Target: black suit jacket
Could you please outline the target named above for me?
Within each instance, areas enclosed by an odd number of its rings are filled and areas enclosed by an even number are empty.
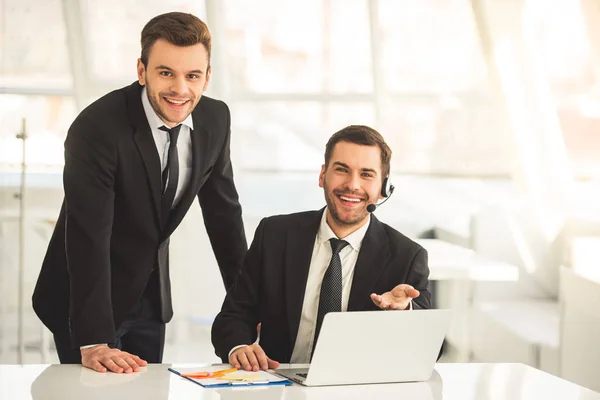
[[[236,345],[253,343],[257,337],[256,329],[258,322],[262,322],[260,344],[269,358],[286,363],[290,360],[297,336],[312,253],[323,210],[267,218],[262,220],[257,229],[237,282],[228,292],[221,311],[217,316],[212,327],[212,340],[217,355],[226,363],[229,351]],[[431,296],[429,289],[427,258],[426,250],[419,245],[379,220],[373,214],[356,263],[348,304],[348,311],[379,310],[370,299],[370,293],[384,293],[403,283],[409,284],[420,291],[420,296],[413,300],[413,309],[430,308]]]
[[[197,196],[201,206],[205,225],[226,287],[231,286],[242,263],[247,247],[242,220],[242,212],[234,182],[230,157],[230,113],[225,103],[203,96],[192,114],[194,129],[191,133],[193,163],[190,182],[168,219],[163,220],[160,210],[161,194],[161,169],[159,156],[141,101],[141,86],[136,82],[129,86],[107,94],[82,111],[70,127],[65,143],[65,164],[63,178],[65,198],[33,295],[33,307],[44,324],[55,334],[70,336],[74,347],[97,343],[114,343],[116,330],[141,297],[154,267],[158,269],[158,311],[163,322],[168,322],[172,316],[168,256],[169,237],[178,225]]]

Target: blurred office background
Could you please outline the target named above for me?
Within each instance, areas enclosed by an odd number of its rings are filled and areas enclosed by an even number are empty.
[[[0,0],[0,363],[56,363],[51,337],[31,311],[31,294],[62,199],[63,143],[68,127],[80,110],[104,94],[135,81],[141,28],[152,16],[174,10],[191,12],[206,21],[213,35],[212,78],[207,95],[227,101],[232,111],[232,155],[249,241],[261,217],[323,207],[324,201],[317,180],[327,137],[348,124],[367,124],[381,131],[393,150],[392,175],[397,191],[387,204],[376,211],[378,217],[412,238],[433,238],[470,249],[475,256],[517,266],[519,279],[439,279],[435,284],[437,306],[456,310],[444,361],[522,362],[587,385],[589,365],[600,365],[600,319],[593,295],[600,292],[600,91],[600,3],[592,0],[233,0]],[[172,238],[172,260],[175,318],[168,326],[165,362],[216,361],[209,338],[211,322],[225,294],[196,203]],[[18,136],[26,130],[26,144]]]

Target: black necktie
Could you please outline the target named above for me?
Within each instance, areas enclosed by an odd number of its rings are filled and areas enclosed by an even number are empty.
[[[177,147],[177,141],[181,126],[181,124],[171,128],[162,125],[159,129],[160,129],[169,133],[169,137],[170,139],[168,153],[167,164],[162,173],[162,185],[163,189],[162,196],[162,208],[163,220],[167,221],[176,194],[179,175],[179,165]]]
[[[339,253],[344,247],[348,245],[346,241],[334,238],[330,238],[330,242],[332,250],[332,257],[328,267],[323,278],[320,293],[317,318],[312,350],[314,352],[324,317],[328,312],[340,312],[342,303],[342,267]]]

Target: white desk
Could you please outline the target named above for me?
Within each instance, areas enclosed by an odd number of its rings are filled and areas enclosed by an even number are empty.
[[[490,259],[477,254],[474,250],[463,247],[437,239],[413,239],[428,251],[430,274],[430,280],[457,280],[480,281],[517,281],[519,274],[518,267],[503,262]]]
[[[522,364],[438,364],[429,382],[307,388],[296,384],[286,387],[225,388],[205,389],[167,371],[168,365],[154,364],[142,369],[140,373],[127,375],[101,374],[76,365],[32,365],[18,366],[0,365],[0,398],[8,400],[75,400],[139,399],[148,400],[198,399],[207,400],[217,399],[270,400],[280,399],[293,400],[330,399],[426,399],[430,400],[449,399],[469,400],[474,399],[512,400],[525,399],[578,399],[585,400],[600,399],[600,394]]]

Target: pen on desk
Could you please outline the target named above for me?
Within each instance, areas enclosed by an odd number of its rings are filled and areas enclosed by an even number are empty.
[[[223,370],[213,372],[213,374],[226,374],[232,372],[238,371],[238,368],[231,368]]]
[[[183,377],[198,378],[198,379],[203,378],[209,378],[222,376],[228,373],[237,371],[239,369],[235,368],[230,368],[228,369],[211,372],[205,371],[194,372],[188,373],[178,373],[179,375]]]

